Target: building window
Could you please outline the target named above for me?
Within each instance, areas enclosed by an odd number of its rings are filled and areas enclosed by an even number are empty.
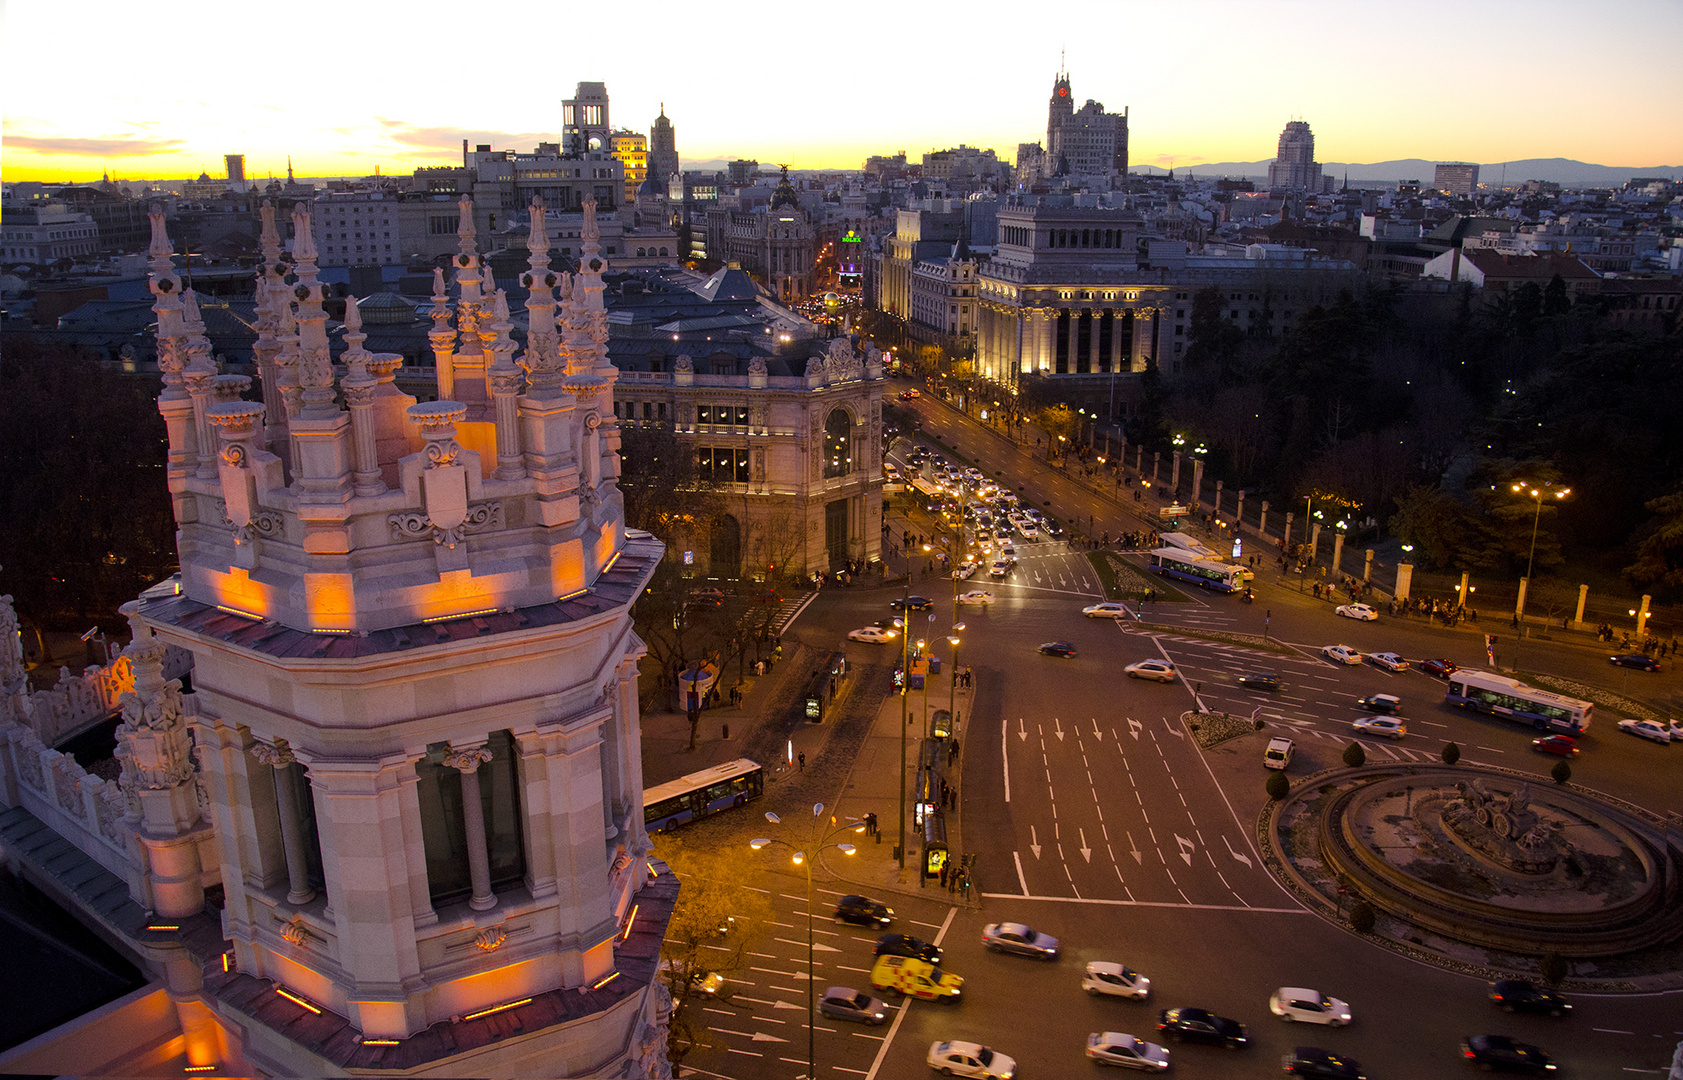
[[[749,451],[745,448],[715,447],[699,447],[698,452],[698,473],[703,480],[718,483],[749,483]]]
[[[417,788],[430,897],[435,907],[468,898],[472,888],[463,811],[461,772],[443,763],[450,750],[449,743],[433,743],[417,764]],[[493,890],[519,883],[525,875],[523,822],[521,817],[518,778],[518,747],[509,731],[492,732],[486,744],[493,756],[477,769]]]
[[[844,476],[853,471],[851,456],[851,418],[845,409],[838,408],[831,411],[825,423],[824,434],[824,460],[823,475],[826,479]]]

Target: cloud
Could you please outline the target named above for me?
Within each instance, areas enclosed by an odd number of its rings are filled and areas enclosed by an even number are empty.
[[[84,138],[27,136],[8,131],[4,135],[5,142],[11,147],[27,149],[42,153],[99,157],[144,156],[176,152],[187,145],[185,140],[174,138],[129,137]]]
[[[528,151],[542,141],[560,141],[560,132],[535,133],[531,132],[471,131],[453,127],[423,127],[388,118],[376,118],[384,130],[379,134],[395,143],[418,150],[430,156],[455,155],[460,153],[463,138],[475,144],[487,143],[498,149],[516,149]]]

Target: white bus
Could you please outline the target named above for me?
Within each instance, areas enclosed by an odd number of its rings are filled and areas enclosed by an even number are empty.
[[[1163,546],[1176,548],[1203,559],[1221,563],[1227,561],[1221,553],[1204,545],[1189,534],[1181,532],[1172,532],[1159,535]],[[1245,583],[1254,581],[1254,572],[1240,565],[1238,580]]]
[[[762,765],[749,759],[738,759],[644,790],[645,825],[648,832],[668,831],[680,824],[759,798],[763,793],[764,781]]]
[[[1512,678],[1489,672],[1461,669],[1449,676],[1445,700],[1458,706],[1505,717],[1529,725],[1538,730],[1549,729],[1576,737],[1591,725],[1593,709],[1592,703],[1528,686]]]
[[[1238,566],[1200,557],[1189,551],[1173,547],[1166,547],[1153,550],[1149,556],[1149,567],[1159,574],[1187,581],[1206,589],[1228,593],[1241,591],[1244,587],[1244,570]]]

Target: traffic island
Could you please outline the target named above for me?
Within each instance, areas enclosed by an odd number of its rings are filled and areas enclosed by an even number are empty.
[[[1566,958],[1569,983],[1577,988],[1622,992],[1683,987],[1683,833],[1629,804],[1504,768],[1393,764],[1337,770],[1300,780],[1285,799],[1264,806],[1258,825],[1265,857],[1283,884],[1314,910],[1349,926],[1356,911],[1374,916],[1367,935],[1382,945],[1433,963],[1489,978],[1516,973],[1539,977],[1543,955]]]

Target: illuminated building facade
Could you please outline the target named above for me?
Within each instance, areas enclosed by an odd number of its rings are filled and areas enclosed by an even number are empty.
[[[332,363],[308,208],[294,211],[295,247],[287,259],[266,206],[255,349],[265,400],[241,400],[250,379],[217,373],[194,299],[173,268],[161,211],[154,211],[151,269],[181,577],[125,608],[134,629],[134,690],[124,697],[120,781],[96,793],[91,828],[38,792],[41,751],[11,725],[0,742],[9,828],[25,817],[64,836],[127,887],[128,900],[91,913],[151,964],[180,1029],[156,1050],[121,1045],[143,1022],[138,1012],[108,1040],[75,1039],[76,1069],[46,1058],[47,1072],[216,1071],[247,1075],[667,1076],[657,953],[677,887],[651,870],[643,821],[636,663],[643,653],[629,611],[664,552],[652,536],[624,529],[602,271],[592,203],[585,203],[584,253],[577,274],[553,273],[543,207],[532,205],[527,348],[514,344],[507,307],[477,249],[470,201],[461,202],[453,294],[436,273],[431,336],[442,400],[419,404],[392,383],[400,356],[366,352],[354,301],[348,306],[340,367]],[[166,646],[193,654],[191,693],[160,674]],[[8,856],[27,861],[30,847],[8,843]]]

